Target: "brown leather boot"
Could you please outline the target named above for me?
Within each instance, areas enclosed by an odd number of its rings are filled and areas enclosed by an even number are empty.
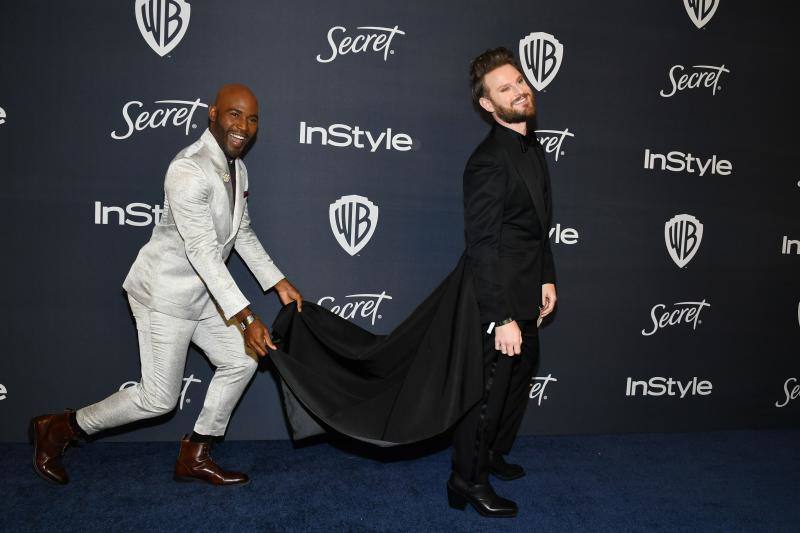
[[[216,485],[225,485],[244,484],[249,482],[249,477],[244,473],[224,471],[209,457],[210,443],[192,442],[186,435],[181,441],[179,454],[175,466],[173,479],[180,482],[201,481]]]
[[[33,464],[34,469],[39,476],[47,481],[57,484],[67,484],[69,479],[61,460],[65,450],[72,440],[76,439],[78,435],[69,422],[70,411],[65,411],[64,413],[38,416],[30,421],[30,434],[32,443],[34,447]]]

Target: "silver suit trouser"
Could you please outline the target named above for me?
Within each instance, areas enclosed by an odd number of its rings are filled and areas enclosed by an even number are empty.
[[[142,375],[139,384],[119,391],[99,402],[76,411],[77,422],[88,434],[167,413],[174,409],[179,399],[188,347],[192,342],[202,350],[216,369],[207,391],[203,406],[194,429],[197,433],[216,436],[224,434],[232,412],[257,368],[257,358],[247,354],[242,334],[236,325],[226,323],[220,314],[201,320],[185,320],[154,311],[134,299],[129,294],[128,298],[136,323],[139,343]]]

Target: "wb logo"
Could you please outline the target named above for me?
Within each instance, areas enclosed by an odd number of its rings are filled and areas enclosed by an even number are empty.
[[[348,195],[340,198],[329,206],[329,216],[331,228],[337,241],[352,257],[365,247],[374,233],[378,219],[378,207],[365,197],[357,195]]]
[[[557,73],[561,64],[563,56],[563,45],[552,35],[541,32],[531,33],[519,41],[519,58],[524,71],[528,79],[536,90],[541,91],[553,80]]]
[[[177,46],[187,31],[190,15],[191,6],[183,0],[136,0],[135,5],[136,20],[140,31],[148,45],[157,53],[163,57]]]
[[[665,240],[668,251],[671,257],[678,267],[682,268],[692,260],[699,248],[703,234],[703,226],[701,222],[693,216],[686,214],[681,214],[674,217],[665,223]]]
[[[719,0],[684,0],[684,6],[690,18],[697,28],[701,28],[709,22],[714,15],[719,5]]]

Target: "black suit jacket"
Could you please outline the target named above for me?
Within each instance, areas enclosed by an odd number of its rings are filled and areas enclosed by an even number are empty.
[[[532,320],[538,318],[541,302],[541,284],[555,282],[555,269],[549,241],[551,209],[550,181],[543,150],[534,136],[530,137],[530,145],[523,146],[523,136],[496,123],[487,137],[476,149],[467,162],[463,179],[466,251],[468,263],[474,275],[476,293],[482,322],[487,323],[511,317],[517,320]]]

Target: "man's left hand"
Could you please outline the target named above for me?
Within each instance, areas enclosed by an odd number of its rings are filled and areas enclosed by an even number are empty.
[[[557,300],[555,284],[549,283],[542,285],[542,307],[539,315],[543,318],[550,314],[554,310]]]
[[[296,301],[298,312],[302,312],[302,306],[303,298],[299,291],[285,278],[275,284],[274,288],[282,304],[285,305],[292,301]]]

